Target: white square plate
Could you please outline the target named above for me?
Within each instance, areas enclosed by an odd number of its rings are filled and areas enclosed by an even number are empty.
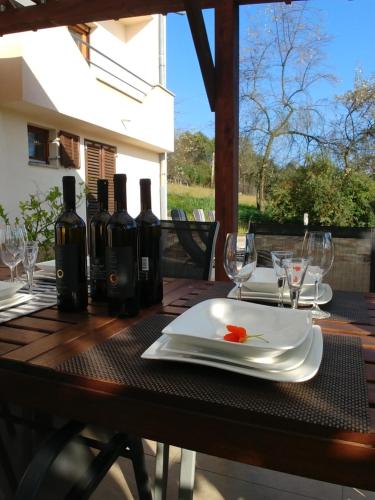
[[[278,293],[270,292],[251,291],[243,287],[242,290],[242,300],[250,300],[274,303],[278,303]],[[332,288],[326,283],[319,284],[318,298],[317,302],[320,306],[328,303],[332,300],[333,294]],[[309,288],[303,288],[298,303],[301,306],[312,306],[314,295],[312,288],[308,287]],[[238,288],[234,287],[227,295],[228,298],[238,299]],[[284,304],[289,304],[291,303],[290,299],[289,288],[286,287],[284,291]]]
[[[40,262],[36,264],[37,267],[43,271],[50,273],[55,273],[55,260],[50,260],[48,261]]]
[[[202,347],[189,344],[185,344],[179,339],[177,342],[175,338],[167,336],[168,340],[160,348],[161,351],[170,354],[179,354],[190,355],[204,359],[227,363],[235,362],[236,365],[244,366],[248,368],[277,372],[295,369],[299,367],[305,360],[310,350],[313,339],[313,329],[311,329],[306,339],[301,345],[294,349],[290,349],[278,356],[274,357],[255,358],[238,356],[234,357],[222,351],[216,351]]]
[[[221,298],[206,300],[192,307],[178,317],[165,328],[162,333],[175,337],[186,343],[202,346],[208,349],[220,350],[237,356],[262,357],[271,357],[276,356],[289,349],[295,348],[304,342],[311,328],[312,323],[311,312],[305,311],[278,308],[228,299]],[[242,343],[229,342],[222,339],[227,332],[227,324],[245,327],[249,335],[262,335],[262,337],[251,337]]]
[[[16,282],[0,281],[0,300],[4,300],[15,295],[18,290],[24,286],[24,282]]]
[[[308,380],[315,376],[320,366],[323,350],[323,340],[321,330],[319,326],[315,325],[312,327],[313,333],[313,341],[309,352],[303,363],[297,368],[290,370],[277,372],[255,369],[237,364],[233,358],[230,362],[221,362],[207,359],[190,354],[169,353],[162,350],[163,346],[169,341],[169,337],[165,334],[155,342],[142,354],[142,358],[149,359],[184,362],[212,367],[259,378],[273,381],[284,382],[303,382]]]
[[[243,289],[247,291],[258,292],[272,293],[277,294],[278,292],[277,276],[273,268],[257,267],[253,274],[249,280],[243,283]],[[305,277],[304,283],[302,289],[302,293],[307,292],[311,295],[313,294],[314,282],[313,278],[307,273]],[[288,286],[286,282],[286,288],[288,291]]]

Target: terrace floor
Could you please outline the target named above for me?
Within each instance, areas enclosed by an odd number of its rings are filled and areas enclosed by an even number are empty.
[[[196,479],[194,495],[194,500],[303,500],[313,499],[326,500],[375,500],[375,492],[366,491],[299,477],[250,466],[198,453],[197,460]],[[123,459],[114,465],[90,500],[127,500],[138,498],[135,492],[135,484],[131,470],[130,462]],[[171,447],[170,474],[167,499],[172,500],[178,499],[178,485],[179,463],[180,456],[179,449]],[[155,448],[155,443],[145,440],[145,449],[150,475],[153,479]],[[125,474],[127,479],[123,479]]]

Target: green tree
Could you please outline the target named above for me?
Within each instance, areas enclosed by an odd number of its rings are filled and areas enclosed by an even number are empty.
[[[209,186],[211,182],[211,175],[214,150],[214,139],[211,139],[201,132],[182,131],[176,135],[175,146],[175,152],[168,155],[168,181],[176,183],[183,183],[188,185],[193,184],[199,184],[205,186]]]
[[[263,212],[265,207],[268,178],[272,171],[272,161],[280,164],[283,157],[302,159],[314,144],[316,146],[322,143],[323,118],[319,111],[320,102],[312,100],[309,90],[322,80],[333,80],[333,76],[323,71],[322,66],[323,54],[322,49],[329,39],[320,29],[319,20],[314,21],[311,9],[308,11],[305,2],[291,5],[274,5],[267,7],[264,17],[259,14],[256,19],[250,19],[247,39],[241,62],[241,120],[243,131],[247,133],[259,158],[256,181],[257,187],[257,207]]]
[[[271,217],[281,223],[288,222],[301,222],[304,213],[309,212],[309,221],[313,224],[347,226],[371,226],[375,224],[375,181],[364,173],[352,171],[348,172],[339,168],[326,156],[308,156],[306,163],[302,168],[291,165],[285,169],[281,169],[276,175],[271,191],[268,209]]]

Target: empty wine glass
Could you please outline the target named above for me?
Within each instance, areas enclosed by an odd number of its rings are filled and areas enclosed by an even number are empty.
[[[256,267],[257,256],[255,246],[254,234],[250,233],[245,234],[235,233],[228,233],[226,239],[224,251],[224,267],[227,275],[238,287],[238,299],[242,300],[242,284],[250,278]]]
[[[297,309],[301,289],[309,263],[309,258],[291,258],[283,260],[283,266],[285,270],[290,293],[291,305],[293,309]]]
[[[14,271],[16,266],[22,261],[24,253],[25,247],[25,241],[22,232],[18,226],[8,225],[0,230],[0,249],[1,257],[4,263],[10,268],[11,276],[10,281],[14,283]]]
[[[284,291],[286,278],[286,274],[285,270],[283,266],[283,260],[287,258],[292,258],[295,252],[289,251],[271,251],[271,254],[273,265],[274,270],[277,277],[279,298],[278,301],[278,307],[284,307]]]
[[[38,253],[38,241],[29,241],[25,243],[25,250],[23,260],[23,265],[27,276],[28,290],[30,294],[32,293],[33,279],[33,274],[36,261]]]
[[[321,310],[317,302],[318,298],[319,286],[324,276],[328,273],[332,266],[334,257],[334,250],[331,233],[322,231],[312,231],[307,234],[306,252],[306,256],[310,258],[310,262],[308,270],[308,274],[311,275],[314,280],[314,297],[313,306],[311,310],[313,318],[318,319],[322,319],[330,317],[330,313]]]

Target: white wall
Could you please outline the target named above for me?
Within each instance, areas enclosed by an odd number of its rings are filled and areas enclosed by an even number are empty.
[[[124,143],[114,140],[112,141],[102,135],[100,129],[96,133],[90,132],[73,122],[65,127],[66,131],[80,136],[81,142],[80,152],[81,156],[80,169],[53,168],[44,166],[29,166],[28,161],[28,149],[27,124],[32,123],[48,129],[58,128],[53,121],[40,120],[39,116],[25,115],[9,110],[0,107],[0,202],[10,214],[13,219],[18,213],[18,201],[28,198],[28,195],[38,191],[45,192],[53,186],[57,185],[61,187],[61,179],[63,175],[75,175],[78,181],[85,180],[85,166],[84,139],[92,140],[116,146],[118,154],[116,162],[118,173],[126,173],[128,177],[128,209],[132,216],[138,215],[140,206],[139,197],[139,179],[144,177],[151,178],[152,184],[152,197],[154,214],[160,215],[160,171],[158,154]],[[85,204],[83,203],[78,210],[79,214],[85,219]]]
[[[0,72],[8,82],[8,86],[0,85],[0,102],[7,103],[10,99],[39,106],[51,111],[63,114],[122,135],[142,142],[151,149],[160,152],[173,150],[174,135],[173,96],[161,87],[147,87],[147,95],[138,100],[98,81],[93,70],[86,63],[66,27],[61,27],[3,36],[0,40]],[[154,45],[158,46],[157,29],[157,17],[153,23],[146,24],[144,37],[142,29],[129,43],[129,47],[102,26],[98,26],[93,33],[93,42],[98,37],[98,47],[113,58],[122,56],[121,61],[127,60],[137,62],[138,68],[145,68],[144,72],[150,72],[150,76],[155,77],[158,60]],[[9,73],[11,69],[8,63],[10,58],[20,60],[22,85],[18,98],[14,96],[13,82],[16,86],[21,74],[18,66],[13,68],[13,74]],[[117,22],[117,29],[126,31],[127,27]],[[138,36],[144,42],[132,48]],[[143,49],[138,54],[132,52]]]

